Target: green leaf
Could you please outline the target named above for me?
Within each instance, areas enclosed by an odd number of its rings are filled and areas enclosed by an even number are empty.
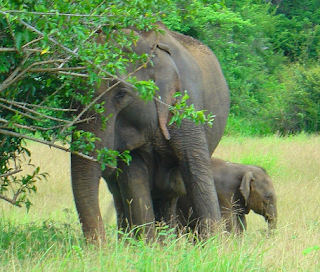
[[[15,34],[15,44],[18,51],[21,51],[22,44],[23,34],[20,32],[19,32]]]
[[[302,255],[306,255],[314,251],[316,251],[320,249],[320,246],[312,246],[314,247],[309,247],[304,250],[303,251],[302,253],[304,254]]]

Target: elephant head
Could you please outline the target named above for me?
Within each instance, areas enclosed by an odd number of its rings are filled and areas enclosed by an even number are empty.
[[[240,187],[240,191],[243,196],[245,200],[245,209],[247,214],[251,209],[255,212],[263,216],[268,223],[269,229],[275,229],[277,224],[277,200],[274,188],[271,179],[267,174],[265,170],[259,167],[255,166],[249,166],[249,169],[245,173],[242,179]]]

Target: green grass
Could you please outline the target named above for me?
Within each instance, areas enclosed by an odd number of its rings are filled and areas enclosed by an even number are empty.
[[[86,245],[79,232],[66,224],[54,222],[44,222],[37,224],[12,225],[1,222],[0,228],[1,254],[1,271],[107,271],[235,271],[252,271],[261,268],[262,253],[260,246],[250,252],[243,244],[242,237],[232,241],[230,237],[213,237],[207,241],[195,244],[187,237],[183,236],[178,239],[172,237],[172,235],[162,238],[161,242],[155,242],[148,244],[142,241],[138,241],[127,237],[117,241],[115,229],[107,229],[108,241],[106,246],[98,247]],[[234,250],[223,249],[222,245],[227,239]]]
[[[3,201],[0,202],[0,271],[309,271],[320,271],[320,200],[319,196],[320,188],[319,178],[320,174],[320,137],[303,134],[298,136],[280,138],[276,136],[259,137],[224,137],[215,152],[215,156],[234,162],[260,165],[266,169],[273,180],[278,199],[278,230],[272,235],[266,235],[267,225],[262,217],[251,212],[248,216],[248,231],[240,238],[221,232],[207,241],[195,244],[188,236],[173,237],[172,233],[162,231],[161,240],[147,244],[127,237],[117,239],[114,211],[109,193],[103,181],[100,187],[100,203],[107,230],[107,244],[100,247],[86,244],[83,238],[73,202],[70,182],[69,155],[64,152],[35,144],[31,145],[34,164],[40,164],[43,171],[50,173],[50,178],[38,184],[38,193],[31,198],[34,204],[28,214],[24,209],[16,208]]]

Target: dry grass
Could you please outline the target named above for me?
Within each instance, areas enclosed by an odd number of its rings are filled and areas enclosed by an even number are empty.
[[[235,162],[260,165],[266,169],[273,180],[278,197],[278,231],[273,235],[267,236],[265,232],[267,225],[262,217],[250,212],[248,218],[248,232],[241,238],[228,237],[222,244],[220,254],[231,254],[235,249],[234,243],[247,254],[258,252],[266,271],[320,271],[320,249],[320,209],[320,137],[301,135],[296,137],[282,138],[275,137],[257,138],[245,138],[225,137],[214,154],[221,158]],[[49,180],[38,184],[38,194],[32,198],[34,205],[28,214],[22,209],[15,208],[4,202],[0,201],[0,216],[19,222],[30,222],[40,220],[64,220],[77,221],[70,184],[69,155],[63,152],[40,145],[31,144],[32,156],[32,163],[41,165],[41,170],[50,173]],[[111,197],[104,183],[101,181],[101,205],[103,215],[107,223],[114,224],[114,212],[110,203]]]
[[[31,202],[35,205],[31,206],[30,213],[26,214],[26,210],[17,208],[3,201],[0,201],[0,214],[4,213],[6,217],[28,223],[38,220],[45,220],[50,219],[59,221],[59,219],[69,217],[71,216],[73,220],[77,220],[76,210],[74,205],[71,185],[70,170],[70,154],[63,151],[39,144],[32,143],[28,142],[28,147],[31,151],[32,155],[32,164],[40,166],[40,172],[47,172],[49,175],[48,180],[37,183],[38,193],[31,198]],[[112,197],[107,188],[106,184],[102,178],[100,185],[100,204],[102,213],[106,223],[111,223],[115,222],[115,215],[111,201]],[[32,168],[26,165],[22,168],[26,172]]]

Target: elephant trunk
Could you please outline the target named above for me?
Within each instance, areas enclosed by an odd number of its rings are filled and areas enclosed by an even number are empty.
[[[275,218],[267,220],[268,224],[268,228],[269,230],[273,230],[277,228],[277,220],[278,219]]]
[[[92,241],[105,241],[105,232],[100,211],[98,198],[99,196],[99,182],[101,175],[101,165],[96,162],[90,161],[79,156],[71,154],[71,167],[72,187],[76,206],[80,222],[81,223],[83,232],[87,240]]]
[[[72,188],[77,211],[83,232],[87,240],[92,241],[98,241],[105,242],[105,231],[99,205],[99,183],[102,175],[101,164],[79,156],[75,154],[71,154],[71,168]],[[112,124],[108,123],[107,131],[102,131],[100,127],[101,121],[98,116],[96,122],[82,123],[78,124],[77,130],[80,130],[92,132],[102,140],[100,141],[95,141],[95,149],[101,149],[104,147],[111,149],[114,147],[114,120],[111,120]],[[89,155],[96,157],[96,153],[93,152]],[[109,135],[108,140],[105,135]]]
[[[273,230],[277,228],[277,209],[274,207],[272,207],[272,210],[267,213],[265,217],[267,222],[268,222],[268,228],[269,230]]]

